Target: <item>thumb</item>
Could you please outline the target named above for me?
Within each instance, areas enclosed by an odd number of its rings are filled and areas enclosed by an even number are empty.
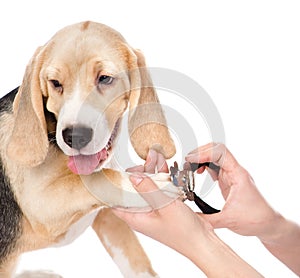
[[[149,205],[154,209],[159,209],[165,206],[166,206],[175,200],[162,192],[151,178],[144,175],[140,173],[136,173],[130,176],[130,180],[136,190]]]
[[[198,213],[197,214],[210,223],[215,229],[218,228],[224,228],[226,227],[224,219],[224,214],[222,211],[217,213],[212,214],[208,214]]]

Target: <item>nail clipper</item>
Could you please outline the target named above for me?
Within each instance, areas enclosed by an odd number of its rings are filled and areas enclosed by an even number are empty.
[[[220,212],[221,211],[212,207],[205,202],[194,192],[195,188],[195,181],[194,172],[198,169],[204,166],[208,167],[213,170],[219,173],[220,168],[216,165],[208,162],[204,163],[185,163],[183,170],[179,170],[177,162],[175,161],[173,166],[170,167],[170,173],[171,179],[174,185],[182,189],[185,195],[183,201],[187,200],[194,201],[195,203],[204,214],[211,214]]]

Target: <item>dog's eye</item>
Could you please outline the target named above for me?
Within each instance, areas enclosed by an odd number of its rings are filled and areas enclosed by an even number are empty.
[[[62,87],[62,86],[58,80],[50,80],[50,81],[55,88],[57,88]]]
[[[62,90],[63,88],[61,83],[57,80],[50,80],[50,82],[54,88],[60,92],[62,92]]]
[[[98,80],[99,84],[108,85],[109,85],[113,82],[114,78],[110,76],[106,75],[101,75]]]

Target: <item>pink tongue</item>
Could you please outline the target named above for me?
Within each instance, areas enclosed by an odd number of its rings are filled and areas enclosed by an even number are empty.
[[[84,175],[88,175],[92,173],[94,171],[101,161],[106,159],[108,154],[105,148],[104,147],[101,151],[95,154],[91,155],[83,155],[71,156],[69,157],[68,166],[71,171],[76,174]]]

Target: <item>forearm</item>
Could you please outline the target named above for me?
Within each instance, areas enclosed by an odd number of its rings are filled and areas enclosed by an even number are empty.
[[[260,237],[261,241],[268,250],[276,257],[281,261],[295,273],[300,276],[300,226],[293,222],[286,219],[280,215],[278,215],[278,219],[276,221],[273,233],[268,236]]]
[[[190,259],[209,277],[248,277],[246,278],[255,277],[262,277],[258,272],[243,260],[228,246],[222,241],[212,232],[209,238],[205,242],[199,241],[195,241],[195,244],[187,256]]]

